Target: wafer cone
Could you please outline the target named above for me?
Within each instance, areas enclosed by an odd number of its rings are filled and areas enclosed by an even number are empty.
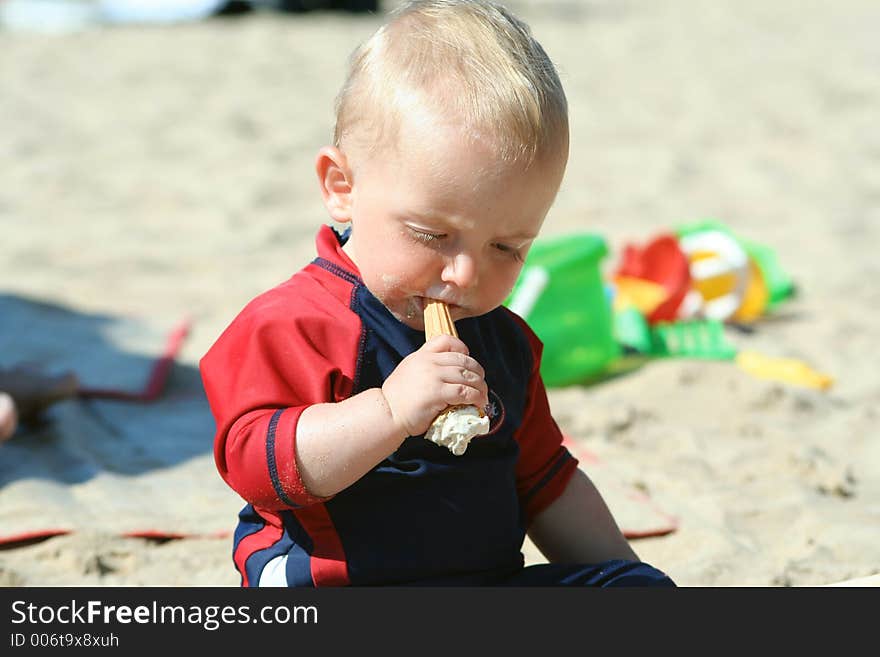
[[[426,341],[438,335],[447,335],[458,337],[458,334],[450,314],[448,306],[443,302],[431,300],[426,302],[424,313],[424,321],[425,325]]]
[[[458,456],[464,453],[471,439],[475,436],[487,433],[489,429],[489,421],[482,410],[474,406],[460,405],[449,407],[439,414],[425,433],[425,438],[439,445],[445,446],[454,454]],[[445,303],[431,300],[426,302],[424,314],[426,341],[438,335],[448,335],[459,337],[448,308]]]

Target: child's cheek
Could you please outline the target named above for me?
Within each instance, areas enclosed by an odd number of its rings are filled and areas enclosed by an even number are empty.
[[[384,292],[399,286],[401,281],[401,277],[399,274],[391,273],[382,273],[380,276],[381,287]]]

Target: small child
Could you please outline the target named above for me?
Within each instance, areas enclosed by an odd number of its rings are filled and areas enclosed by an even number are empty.
[[[200,369],[216,424],[215,459],[222,478],[246,501],[234,539],[234,562],[245,586],[418,585],[675,585],[665,574],[638,560],[594,486],[562,443],[539,372],[541,344],[523,320],[502,306],[557,194],[568,159],[567,102],[555,68],[526,25],[496,4],[463,0],[430,0],[405,4],[351,56],[349,75],[338,98],[334,145],[321,148],[315,161],[320,188],[331,220],[350,226],[342,235],[323,225],[317,235],[317,258],[289,280],[251,300],[201,360]],[[459,456],[423,437],[435,417],[452,405],[476,405],[490,417],[490,428]],[[429,299],[447,303],[460,338],[443,334],[425,342],[423,311]],[[522,548],[526,532],[550,563],[525,566]]]

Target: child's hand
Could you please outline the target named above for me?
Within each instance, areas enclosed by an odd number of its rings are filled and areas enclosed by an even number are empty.
[[[425,432],[437,415],[449,406],[463,404],[484,408],[488,402],[488,388],[484,380],[485,372],[478,362],[469,356],[467,346],[459,339],[445,334],[430,339],[417,351],[404,358],[382,385],[382,392],[391,411],[395,424],[409,436],[419,435]]]

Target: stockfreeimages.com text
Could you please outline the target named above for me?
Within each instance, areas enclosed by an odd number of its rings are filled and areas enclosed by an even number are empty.
[[[67,603],[56,605],[49,604],[39,605],[20,600],[12,602],[12,624],[19,624],[114,624],[201,624],[206,630],[213,631],[225,624],[261,623],[268,624],[318,624],[318,610],[314,605],[292,606],[263,606],[253,613],[250,606],[212,605],[163,605],[156,601],[145,605],[108,605],[99,600],[91,600],[81,603],[74,599]]]

